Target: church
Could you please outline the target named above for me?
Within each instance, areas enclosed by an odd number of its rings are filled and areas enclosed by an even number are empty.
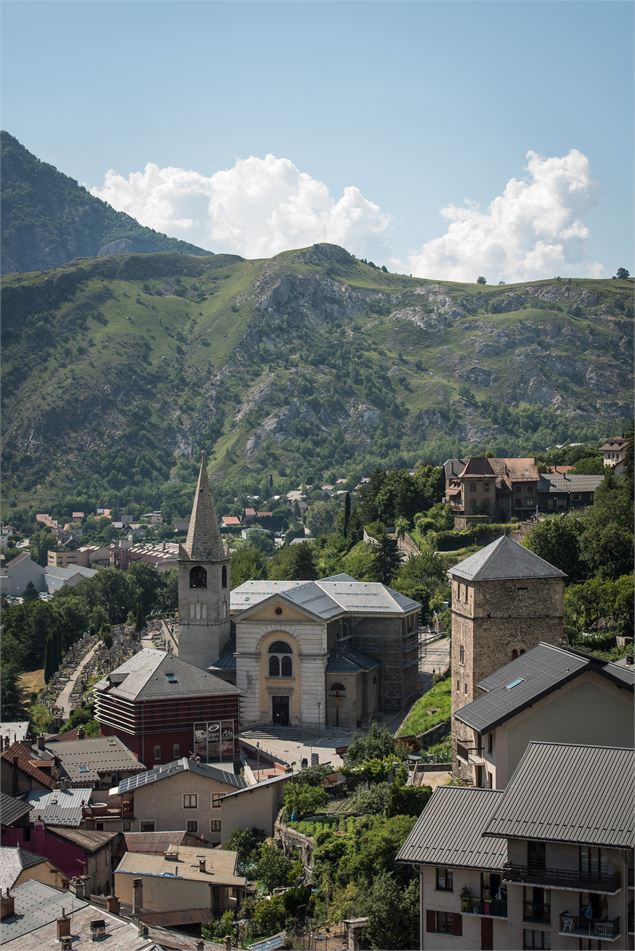
[[[169,646],[179,657],[236,685],[241,691],[241,726],[265,725],[357,728],[367,725],[376,716],[395,713],[409,705],[418,695],[418,633],[421,604],[380,583],[360,582],[344,573],[316,581],[249,581],[231,591],[229,558],[220,535],[203,456],[186,540],[178,552],[178,622],[166,632]]]

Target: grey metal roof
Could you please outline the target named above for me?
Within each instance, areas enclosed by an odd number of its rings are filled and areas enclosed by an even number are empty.
[[[96,783],[104,773],[138,772],[145,771],[146,768],[123,743],[119,738],[114,737],[95,737],[72,741],[55,742],[49,739],[47,746],[52,754],[58,757],[71,783]]]
[[[457,478],[464,468],[465,468],[466,460],[456,458],[452,458],[445,461],[443,465],[446,482],[449,478]]]
[[[488,692],[458,710],[455,714],[456,718],[482,734],[487,732],[558,688],[584,671],[593,671],[632,691],[635,683],[635,671],[619,668],[614,664],[601,659],[544,643],[540,643],[533,649],[502,667],[479,683],[477,687]]]
[[[275,595],[323,620],[330,620],[340,615],[349,614],[353,615],[402,616],[419,610],[421,604],[378,582],[359,582],[347,576],[330,578],[314,581],[249,581],[231,591],[231,609],[233,614],[245,611]]]
[[[413,828],[397,856],[397,861],[444,866],[455,866],[496,870],[503,867],[507,859],[507,843],[483,833],[503,794],[500,790],[443,786],[436,789]]]
[[[284,780],[288,780],[299,774],[297,773],[289,772],[287,773],[283,773],[257,783],[249,785],[245,784],[242,788],[234,792],[224,795],[223,800],[240,795],[244,793],[252,793],[262,788]]]
[[[231,772],[206,763],[198,763],[194,760],[187,757],[183,757],[172,762],[124,779],[115,790],[111,790],[111,794],[120,794],[128,792],[133,792],[137,789],[170,778],[181,773],[188,772],[205,777],[226,785],[240,788],[245,785],[244,779]]]
[[[0,793],[0,823],[4,826],[10,826],[30,812],[31,806],[23,799],[10,796],[4,793]]]
[[[380,666],[380,662],[357,651],[350,649],[343,649],[341,650],[334,650],[329,656],[326,671],[328,673],[355,673],[362,670],[368,670],[376,668]]]
[[[25,798],[31,807],[30,822],[40,820],[47,825],[73,826],[78,827],[82,819],[82,803],[88,803],[92,790],[90,786],[85,788],[75,788],[47,790],[33,790],[28,792]]]
[[[232,635],[223,649],[215,662],[210,667],[215,669],[236,671],[236,659],[235,655],[236,647],[235,636]]]
[[[13,891],[15,903],[15,914],[4,919],[0,926],[0,944],[5,944],[55,921],[62,913],[63,908],[67,914],[86,907],[88,903],[77,898],[70,892],[63,892],[32,879],[16,887]]]
[[[448,571],[451,576],[471,581],[507,580],[531,578],[544,578],[567,577],[563,572],[546,561],[508,536],[504,535],[495,541],[461,562]]]
[[[19,846],[12,847],[0,846],[0,890],[4,894],[5,891],[12,888],[18,879],[23,869],[31,867],[47,861],[45,857],[33,853],[23,849]]]
[[[143,700],[166,699],[176,697],[241,694],[239,688],[167,652],[148,648],[140,651],[96,684],[94,689],[98,691],[107,691],[109,695],[129,700]],[[167,678],[168,673],[175,674],[174,678]]]
[[[620,848],[634,848],[635,841],[635,749],[531,741],[523,755],[499,801],[486,828],[487,835],[515,838],[566,842]]]
[[[581,493],[595,492],[604,479],[604,475],[585,475],[553,473],[542,473],[537,486],[537,491],[544,494]]]

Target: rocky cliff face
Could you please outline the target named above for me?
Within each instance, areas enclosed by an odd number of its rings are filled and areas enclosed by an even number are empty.
[[[424,458],[439,462],[457,451],[531,452],[553,443],[609,435],[629,417],[632,388],[632,287],[621,281],[554,280],[522,285],[489,287],[434,282],[381,273],[334,246],[320,245],[260,262],[228,256],[198,258],[174,254],[121,256],[81,261],[58,270],[6,279],[3,295],[4,335],[4,474],[8,492],[52,494],[74,490],[129,493],[178,481],[202,446],[210,452],[219,478],[247,486],[274,472],[292,481],[361,474],[376,465],[408,465]]]
[[[92,196],[75,181],[48,164],[40,161],[4,130],[0,133],[1,147],[2,209],[2,272],[26,272],[60,266],[76,258],[136,252],[143,253],[166,251],[205,255],[210,253],[187,243],[173,239],[144,227],[127,215],[117,212],[104,202]]]

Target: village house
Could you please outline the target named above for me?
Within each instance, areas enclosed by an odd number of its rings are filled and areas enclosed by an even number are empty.
[[[19,846],[12,847],[6,846],[0,846],[0,893],[3,895],[10,890],[26,882],[34,879],[57,888],[65,887],[65,878],[60,869],[55,867],[46,857],[24,849]]]
[[[32,750],[28,743],[17,741],[4,749],[0,755],[0,775],[2,792],[13,797],[17,797],[31,790],[51,790],[56,786],[60,773],[59,765],[50,754]]]
[[[596,490],[603,483],[604,475],[581,475],[566,473],[541,473],[537,488],[538,508],[540,512],[548,514],[565,513],[569,511],[585,508],[593,504]]]
[[[205,849],[180,846],[169,848],[164,854],[126,853],[115,870],[115,894],[122,907],[143,909],[143,920],[168,927],[176,927],[206,922],[219,917],[227,910],[237,911],[245,891],[246,879],[236,874],[237,853],[220,849]]]
[[[0,593],[6,596],[15,597],[23,596],[25,590],[31,582],[37,591],[51,594],[65,586],[73,587],[81,581],[94,576],[97,571],[75,564],[70,564],[66,568],[48,566],[43,567],[33,561],[30,553],[22,552],[5,565],[0,575]]]
[[[436,789],[397,857],[397,861],[417,864],[420,871],[421,899],[420,949],[448,949],[573,948],[632,947],[627,936],[632,930],[635,793],[632,778],[635,765],[633,749],[569,744],[530,742],[505,790],[446,787]]]
[[[110,561],[110,550],[109,546],[92,545],[85,545],[73,550],[49,550],[47,556],[48,566],[52,568],[66,568],[70,566],[76,565],[84,567],[91,567],[92,565],[107,566]]]
[[[445,480],[445,500],[450,506],[455,516],[466,518],[481,517],[497,522],[525,519],[536,513],[538,504],[537,493],[540,474],[533,458],[517,458],[473,457],[464,462],[458,459],[447,460],[444,464]]]
[[[283,804],[284,792],[287,782],[293,779],[293,773],[286,772],[252,785],[246,785],[223,796],[220,804],[221,843],[226,843],[236,829],[255,828],[264,832],[267,837],[272,836],[276,819]]]
[[[11,796],[3,792],[0,795],[0,819],[1,841],[3,845],[5,842],[5,832],[13,828],[20,828],[24,829],[30,827],[29,818],[31,807],[24,799]]]
[[[108,789],[123,779],[147,769],[117,736],[84,738],[73,740],[51,737],[47,740],[43,737],[38,738],[38,748],[57,758],[61,772],[68,786],[86,787],[90,785],[94,789]]]
[[[239,688],[165,651],[142,649],[97,683],[94,688],[95,712],[102,736],[117,736],[148,768],[173,761],[185,755],[199,756],[202,761],[231,762],[237,758],[236,738],[239,731]]]
[[[235,774],[230,763],[228,768],[224,769],[186,757],[122,781],[110,790],[110,804],[116,804],[119,799],[127,801],[129,805],[126,811],[130,818],[123,821],[123,831],[134,831],[147,833],[183,830],[213,844],[221,843],[221,805],[224,796],[246,786],[245,780]]]
[[[629,440],[622,435],[608,439],[600,448],[600,452],[602,453],[604,466],[613,468],[616,474],[620,475],[624,470],[624,463]]]
[[[455,719],[472,730],[471,737],[456,753],[465,763],[464,773],[471,767],[473,785],[499,789],[504,788],[531,740],[632,747],[635,743],[634,714],[634,671],[595,657],[552,644],[541,643],[479,682],[477,686],[480,696],[455,712]]]

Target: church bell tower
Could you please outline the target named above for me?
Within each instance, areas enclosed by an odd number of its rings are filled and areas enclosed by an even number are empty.
[[[230,594],[229,559],[220,536],[209,485],[205,457],[202,453],[200,469],[185,545],[179,547],[178,570],[178,610],[179,614],[178,657],[205,670],[216,660],[230,637]]]

